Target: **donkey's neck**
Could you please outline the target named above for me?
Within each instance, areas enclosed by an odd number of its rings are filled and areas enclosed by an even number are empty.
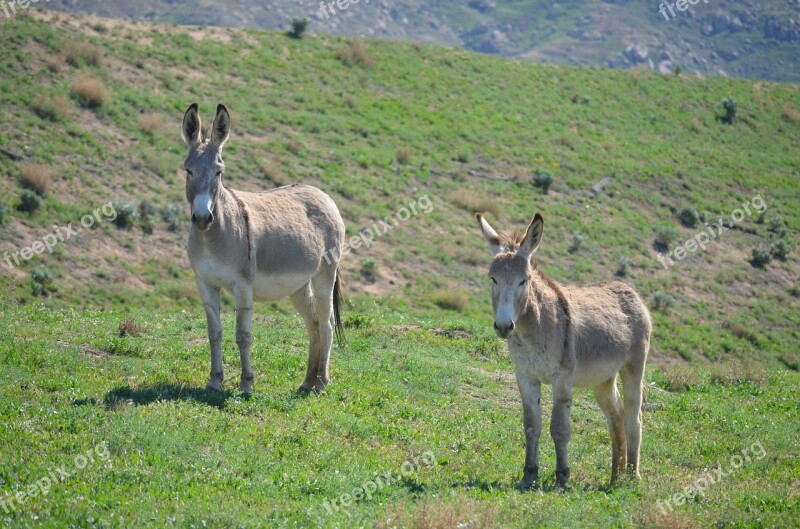
[[[531,281],[529,281],[527,301],[525,312],[530,314],[538,325],[544,325],[546,320],[552,322],[563,317],[569,317],[569,311],[566,297],[559,283],[545,275],[537,266],[531,265]]]

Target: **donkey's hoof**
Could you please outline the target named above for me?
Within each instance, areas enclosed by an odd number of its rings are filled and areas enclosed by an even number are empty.
[[[210,380],[206,385],[206,390],[208,390],[219,391],[219,392],[223,391],[223,386],[222,381],[212,380]]]
[[[535,477],[524,477],[516,486],[517,490],[523,492],[531,490],[538,488],[538,479]]]
[[[326,393],[326,389],[327,383],[324,382],[320,380],[318,380],[315,384],[313,388],[314,393],[318,394],[319,395],[325,395]]]

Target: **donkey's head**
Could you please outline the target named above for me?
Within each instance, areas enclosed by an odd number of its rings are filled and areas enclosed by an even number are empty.
[[[527,302],[528,283],[531,279],[530,259],[540,242],[543,231],[543,217],[537,213],[520,241],[515,236],[499,236],[480,213],[476,215],[494,258],[489,269],[489,275],[492,280],[492,297],[495,314],[494,327],[499,337],[506,338],[514,331],[517,319],[524,309]]]
[[[186,172],[186,195],[191,207],[191,217],[194,227],[200,231],[207,231],[213,223],[217,196],[220,188],[222,174],[225,167],[222,157],[222,148],[230,134],[230,116],[224,105],[218,105],[216,114],[211,127],[211,137],[207,139],[203,137],[201,121],[197,104],[192,104],[185,113],[182,125],[182,135],[189,149],[189,153],[183,164],[183,168]]]

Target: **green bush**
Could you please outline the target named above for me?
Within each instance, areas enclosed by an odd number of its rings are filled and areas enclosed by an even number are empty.
[[[684,208],[679,211],[678,217],[681,223],[685,226],[689,228],[693,228],[697,226],[700,222],[700,215],[697,211],[690,208]]]
[[[53,287],[53,276],[48,270],[37,270],[30,273],[32,282],[31,287],[31,291],[34,296],[45,296],[49,293],[55,291]]]
[[[772,260],[772,252],[759,248],[754,248],[752,251],[752,257],[751,261],[754,266],[762,268]]]
[[[184,222],[183,207],[181,204],[174,203],[170,203],[162,209],[160,213],[162,220],[168,224],[168,228],[172,231],[177,231]]]
[[[301,39],[306,30],[308,25],[308,20],[305,18],[293,18],[291,22],[292,29],[289,32],[289,34],[292,38]]]
[[[722,118],[723,123],[731,124],[735,121],[738,105],[732,98],[727,97],[722,100],[722,106],[725,114]]]
[[[9,218],[10,214],[10,209],[8,205],[4,202],[0,201],[0,225],[6,224]]]
[[[791,250],[791,246],[789,244],[786,240],[781,239],[772,244],[771,253],[773,257],[783,260],[785,260]]]
[[[619,259],[618,266],[616,271],[616,275],[624,278],[627,274],[631,263],[630,257],[624,255]]]
[[[671,224],[659,224],[654,231],[656,244],[664,248],[669,247],[678,237],[678,232]]]
[[[21,211],[29,213],[34,213],[42,205],[42,197],[34,191],[29,189],[23,189],[20,195],[20,204],[16,207]]]
[[[552,174],[545,170],[538,169],[540,170],[536,170],[532,184],[536,187],[540,188],[544,194],[548,194],[550,186],[551,186],[554,180]]]
[[[157,224],[159,213],[158,207],[152,202],[148,200],[143,200],[139,205],[139,209],[138,213],[142,223],[142,229],[147,234],[152,234]]]
[[[130,229],[135,223],[139,219],[139,215],[133,203],[129,201],[117,201],[112,203],[112,207],[117,213],[117,215],[113,222],[119,229]]]
[[[662,312],[669,312],[674,306],[676,302],[674,297],[662,291],[656,291],[653,296],[653,308]]]
[[[577,252],[581,247],[584,239],[581,235],[577,233],[573,233],[572,238],[572,242],[569,251],[572,252]]]
[[[788,235],[788,230],[782,218],[778,217],[770,218],[769,225],[769,231],[775,233],[777,237],[782,238]]]

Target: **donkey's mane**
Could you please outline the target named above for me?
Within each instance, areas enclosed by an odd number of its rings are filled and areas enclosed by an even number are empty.
[[[516,251],[519,247],[525,235],[525,231],[516,229],[513,229],[497,234],[500,241],[500,245],[504,247],[509,251]]]

